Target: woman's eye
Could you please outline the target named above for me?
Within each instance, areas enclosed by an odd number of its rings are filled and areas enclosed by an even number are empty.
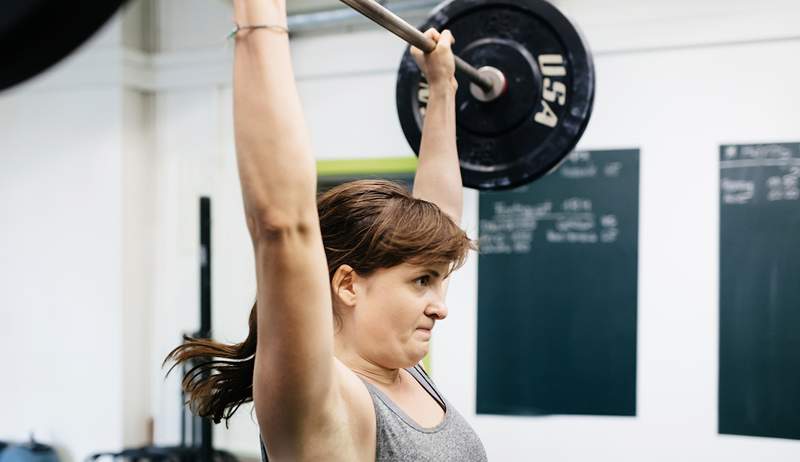
[[[430,277],[428,276],[423,276],[421,277],[416,279],[415,282],[417,285],[422,286],[427,286],[429,283]]]

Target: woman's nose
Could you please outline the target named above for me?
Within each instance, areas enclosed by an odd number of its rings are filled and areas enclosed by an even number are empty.
[[[436,316],[438,320],[442,320],[447,317],[448,311],[446,304],[442,301],[436,301],[438,302],[431,303],[428,307],[426,314],[430,316]]]

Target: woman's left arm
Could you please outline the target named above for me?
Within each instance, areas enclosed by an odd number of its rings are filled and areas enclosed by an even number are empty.
[[[414,56],[425,74],[429,84],[429,97],[424,120],[418,165],[414,181],[413,195],[436,204],[459,225],[461,219],[463,204],[463,188],[456,144],[455,111],[455,99],[457,84],[454,76],[455,66],[451,46],[453,39],[449,31],[445,31],[440,34],[431,28],[426,34],[437,42],[436,50],[424,55],[417,48],[411,49]]]

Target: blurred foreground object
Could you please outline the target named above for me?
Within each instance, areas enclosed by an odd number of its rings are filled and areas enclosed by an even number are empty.
[[[125,0],[86,0],[79,2],[68,2],[56,0],[4,0],[3,5],[3,12],[0,16],[0,54],[6,61],[0,69],[0,91],[24,81],[44,71],[67,56],[92,35],[115,13]]]
[[[60,460],[53,448],[49,446],[36,442],[32,435],[30,441],[31,442],[23,444],[9,444],[3,449],[5,443],[0,443],[0,462],[59,462]]]

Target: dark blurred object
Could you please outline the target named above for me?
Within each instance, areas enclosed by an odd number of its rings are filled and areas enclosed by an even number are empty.
[[[204,460],[204,456],[199,448],[185,447],[144,447],[140,448],[126,449],[118,453],[98,453],[90,456],[87,461],[109,458],[113,460],[121,459],[126,461],[135,462],[145,461],[152,462],[195,462]],[[214,450],[210,462],[238,462],[238,458],[226,451]]]
[[[0,442],[0,462],[59,462],[60,460],[52,447],[36,442],[32,435],[29,443],[20,444],[8,444]]]
[[[0,68],[0,91],[12,86],[38,74],[63,59],[96,32],[117,10],[126,0],[85,0],[78,2],[71,2],[60,0],[4,0],[0,17],[0,54],[5,62]]]

